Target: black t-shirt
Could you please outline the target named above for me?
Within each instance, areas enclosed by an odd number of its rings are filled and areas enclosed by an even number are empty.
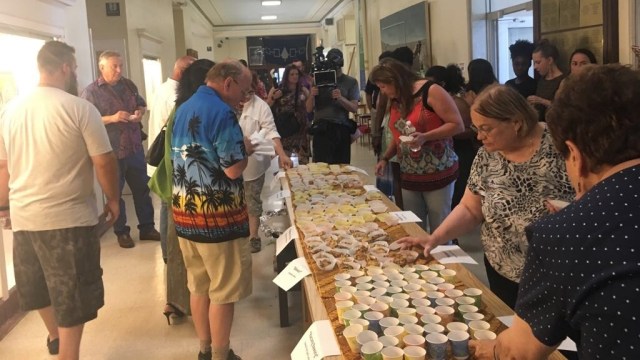
[[[520,285],[516,311],[531,327],[534,335],[541,342],[549,346],[555,346],[568,335],[577,343],[579,359],[640,359],[640,190],[640,164],[614,174],[596,185],[579,200],[575,201],[559,212],[543,218],[527,228],[530,245]]]
[[[516,78],[507,81],[505,84],[514,88],[525,98],[531,95],[535,95],[537,88],[537,81],[531,77],[527,77],[523,82],[519,83],[516,82]]]

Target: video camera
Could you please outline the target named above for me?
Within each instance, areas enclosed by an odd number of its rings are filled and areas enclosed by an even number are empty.
[[[314,61],[312,65],[312,74],[314,78],[316,86],[321,87],[337,87],[337,76],[336,71],[341,68],[344,64],[343,56],[341,51],[337,49],[331,49],[326,58],[323,52],[324,48],[323,46],[318,46],[314,55]]]

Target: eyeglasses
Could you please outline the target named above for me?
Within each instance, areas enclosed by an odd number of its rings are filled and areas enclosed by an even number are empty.
[[[479,127],[477,127],[473,124],[470,125],[471,130],[475,132],[477,134],[484,134],[485,136],[492,132],[495,128],[496,127],[491,127],[483,125],[482,125]]]

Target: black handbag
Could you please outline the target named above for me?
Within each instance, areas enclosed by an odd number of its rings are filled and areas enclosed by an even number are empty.
[[[281,138],[287,138],[291,136],[295,135],[300,132],[300,124],[296,115],[296,113],[288,111],[276,113],[275,124],[278,132]]]
[[[166,125],[162,127],[159,133],[156,137],[146,154],[145,159],[148,164],[152,166],[157,167],[163,159],[165,150],[165,141]]]

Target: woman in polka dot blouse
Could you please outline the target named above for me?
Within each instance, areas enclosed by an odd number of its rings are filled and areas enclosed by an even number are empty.
[[[526,229],[530,244],[520,286],[514,324],[493,342],[476,342],[471,344],[478,359],[545,359],[567,335],[577,343],[579,359],[640,359],[640,243],[638,239],[640,227],[640,114],[637,109],[640,96],[640,73],[622,65],[589,65],[580,73],[567,79],[547,116],[548,125],[555,145],[564,156],[569,176],[578,198],[565,208],[534,223]]]
[[[514,308],[528,244],[524,230],[526,226],[549,212],[545,204],[547,199],[571,200],[575,196],[569,183],[562,157],[554,147],[546,124],[538,122],[537,113],[515,89],[504,85],[495,85],[489,87],[479,94],[471,108],[471,119],[478,138],[484,145],[478,152],[472,166],[465,193],[460,203],[432,234],[421,237],[409,237],[399,240],[405,243],[423,245],[425,257],[435,247],[475,229],[481,224],[481,239],[485,256],[485,265],[491,290],[510,307]]]

